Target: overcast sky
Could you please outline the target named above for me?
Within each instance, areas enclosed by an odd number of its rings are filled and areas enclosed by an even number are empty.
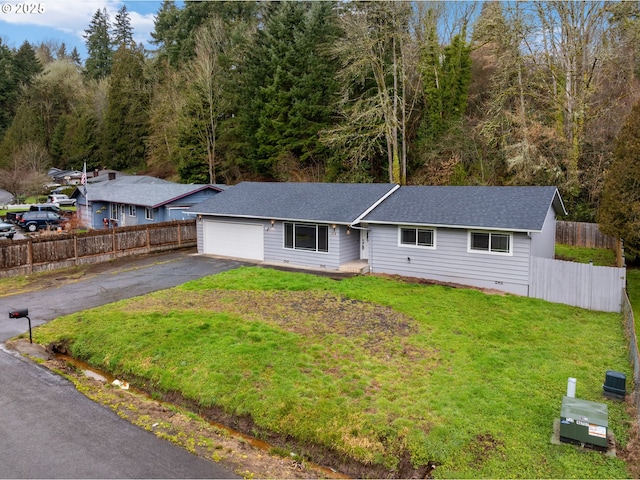
[[[83,35],[97,9],[106,8],[112,23],[118,10],[125,4],[129,13],[134,33],[134,40],[138,43],[142,43],[148,48],[152,48],[149,43],[154,26],[154,17],[162,4],[162,0],[45,0],[40,2],[29,0],[24,1],[0,0],[0,35],[3,44],[16,49],[26,40],[35,45],[49,41],[64,42],[69,53],[76,46],[84,62],[86,58],[85,40]]]

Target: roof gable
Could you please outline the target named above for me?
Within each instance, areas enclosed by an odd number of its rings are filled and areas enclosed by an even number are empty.
[[[372,206],[396,187],[392,184],[299,183],[242,182],[213,197],[202,202],[190,209],[190,213],[238,217],[350,224],[354,222]]]
[[[556,187],[539,187],[431,186],[403,186],[385,200],[363,219],[364,222],[375,223],[409,224],[521,231],[540,231],[551,206],[557,214],[567,214]]]

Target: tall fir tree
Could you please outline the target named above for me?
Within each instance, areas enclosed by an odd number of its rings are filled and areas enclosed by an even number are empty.
[[[128,46],[134,44],[133,35],[133,29],[131,25],[130,15],[127,9],[126,5],[122,5],[115,16],[112,35],[112,43],[116,49],[123,45]]]
[[[637,255],[640,254],[640,102],[636,102],[614,145],[613,160],[606,174],[600,206],[598,212],[598,223],[602,232],[620,239],[624,240],[625,249]]]
[[[85,71],[88,78],[95,79],[99,79],[106,78],[111,72],[114,53],[112,49],[112,43],[110,33],[110,20],[105,7],[103,10],[98,9],[93,16],[89,26],[85,31],[84,37],[86,41],[87,52],[88,56],[85,63]]]
[[[27,41],[25,41],[16,52],[14,56],[14,69],[16,81],[21,84],[27,87],[35,76],[43,71],[43,65],[37,58],[33,46]]]
[[[453,37],[449,45],[441,47],[439,42],[435,24],[430,22],[427,32],[427,38],[423,47],[421,67],[424,88],[425,104],[422,129],[423,140],[431,144],[437,142],[452,125],[463,118],[467,106],[468,92],[471,81],[471,46],[466,40],[466,34],[465,30]]]
[[[19,85],[16,78],[14,66],[13,52],[7,46],[2,43],[2,39],[0,39],[0,138],[13,119],[15,112],[19,90]]]
[[[268,177],[288,180],[310,168],[315,171],[324,169],[328,153],[319,140],[318,133],[330,124],[336,101],[335,64],[328,55],[326,47],[338,34],[333,4],[329,2],[308,3],[294,2],[282,2],[269,5],[266,12],[264,28],[257,33],[257,40],[246,65],[246,84],[244,108],[241,112],[248,159],[254,171]]]
[[[149,95],[147,90],[144,72],[144,53],[138,48],[128,47],[122,44],[115,54],[108,92],[108,103],[105,115],[103,137],[103,156],[106,167],[117,169],[138,169],[144,167],[145,161],[145,138],[148,132],[148,103]]]

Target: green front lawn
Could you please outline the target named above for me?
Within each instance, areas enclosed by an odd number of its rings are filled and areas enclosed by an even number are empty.
[[[620,315],[596,312],[510,295],[488,295],[475,290],[407,283],[372,276],[356,277],[340,281],[306,274],[247,267],[191,282],[176,288],[63,317],[34,330],[34,340],[40,343],[68,340],[73,355],[123,378],[143,378],[162,391],[177,391],[205,406],[217,405],[236,415],[250,415],[261,428],[334,449],[345,457],[396,469],[403,456],[409,456],[414,466],[436,464],[431,474],[440,478],[624,478],[629,476],[624,460],[549,442],[569,377],[577,377],[577,397],[609,404],[609,424],[617,439],[619,450],[627,444],[629,419],[621,403],[602,399],[602,385],[606,369],[630,373],[627,346]]]

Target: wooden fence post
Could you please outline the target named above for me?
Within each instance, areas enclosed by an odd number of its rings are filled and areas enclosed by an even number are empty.
[[[623,243],[622,239],[618,238],[616,240],[616,263],[618,268],[623,268],[624,266],[624,254]]]
[[[29,239],[28,244],[28,259],[29,271],[31,275],[33,272],[33,244],[31,239]]]

